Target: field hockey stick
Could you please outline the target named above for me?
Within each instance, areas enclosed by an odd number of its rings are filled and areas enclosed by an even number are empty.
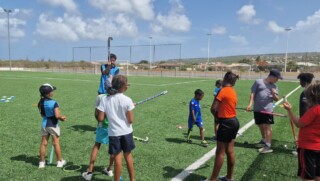
[[[292,121],[290,119],[290,123],[291,127],[294,140],[296,146],[297,146],[297,142],[295,130],[294,126]]]
[[[49,164],[52,164],[53,160],[53,157],[54,147],[52,144],[51,148],[49,162]]]
[[[248,110],[245,108],[237,108],[235,109],[242,110],[243,110],[247,112],[252,112],[252,110]]]
[[[287,115],[278,113],[271,112],[265,111],[260,111],[260,113],[265,114],[277,116],[282,117],[287,117]]]
[[[133,139],[136,140],[141,141],[146,143],[147,141],[148,143],[149,138],[147,137],[144,139],[139,137],[133,136]]]
[[[146,102],[153,99],[166,94],[169,92],[166,90],[164,91],[159,93],[153,96],[147,98],[136,103],[136,106]]]
[[[110,61],[110,50],[111,44],[110,43],[112,39],[113,41],[113,38],[112,37],[108,37],[108,61]]]

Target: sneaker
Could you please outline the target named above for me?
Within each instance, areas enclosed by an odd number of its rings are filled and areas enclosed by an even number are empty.
[[[218,179],[218,181],[235,181],[232,179],[227,179],[226,176],[219,176]]]
[[[208,145],[207,141],[203,140],[201,143],[202,146],[207,147]]]
[[[256,146],[261,148],[265,146],[267,145],[265,145],[266,143],[262,140],[261,140],[255,144],[257,145]]]
[[[292,151],[292,154],[295,156],[299,155],[298,154],[298,152],[296,151]]]
[[[57,161],[57,167],[60,168],[61,168],[66,165],[67,162],[64,160],[60,160],[62,161]]]
[[[88,172],[84,172],[83,171],[82,176],[85,180],[90,181],[92,178],[93,173],[92,175],[92,173],[88,174]]]
[[[261,153],[270,153],[274,151],[270,148],[272,147],[265,146],[264,147],[259,149],[258,151]]]
[[[46,163],[44,162],[46,161],[40,161],[39,164],[39,168],[45,168]]]
[[[232,179],[227,179],[226,176],[219,176],[218,179],[218,181],[235,181]]]
[[[113,171],[110,169],[109,171],[108,168],[104,168],[103,172],[107,175],[111,177],[113,176]]]

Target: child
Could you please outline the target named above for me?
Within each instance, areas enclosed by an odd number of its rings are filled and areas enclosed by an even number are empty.
[[[200,129],[201,143],[202,146],[207,147],[208,145],[207,140],[206,142],[204,138],[203,123],[201,114],[201,110],[200,101],[204,97],[204,93],[202,90],[198,89],[193,93],[195,94],[194,98],[192,98],[189,104],[189,112],[188,125],[187,142],[190,143],[191,143],[190,135],[193,127],[193,124],[196,124],[199,128]]]
[[[213,110],[213,112],[210,112],[213,114],[214,118],[214,132],[215,136],[213,137],[213,141],[217,141],[216,140],[217,131],[219,124],[217,120],[217,110]],[[221,80],[217,80],[215,84],[216,87],[213,95],[214,97],[214,101],[216,100],[216,96],[217,96],[222,87],[222,82]]]
[[[112,76],[113,77],[118,74],[119,74],[119,68],[115,65],[116,59],[117,61],[117,57],[116,55],[111,53],[110,56],[109,58],[108,56],[108,60],[107,64],[102,64],[100,68],[101,73],[100,84],[98,90],[98,95],[101,94],[106,94],[106,85],[105,85],[107,80],[109,79],[109,81],[112,80]]]
[[[290,119],[299,129],[298,145],[298,176],[303,180],[314,180],[319,181],[320,179],[320,131],[319,133],[320,127],[320,81],[318,80],[313,82],[307,86],[304,92],[307,99],[308,104],[308,108],[301,118],[299,118],[292,113],[292,105],[288,102],[283,102],[284,107],[287,111]]]
[[[233,180],[235,160],[234,147],[235,139],[240,126],[236,115],[237,95],[234,89],[234,86],[239,76],[229,71],[225,75],[223,81],[223,87],[217,96],[211,109],[218,110],[218,117],[219,127],[217,131],[217,141],[216,154],[213,171],[212,172],[211,178],[205,181],[216,181],[217,179],[221,181],[231,181]],[[227,156],[227,175],[223,177],[218,177],[219,173],[224,161],[224,157],[225,153]]]
[[[128,88],[128,81],[126,76],[120,75],[115,75],[112,80],[112,86],[107,89],[108,96],[102,99],[98,107],[97,106],[98,114],[98,120],[103,121],[106,117],[109,121],[109,127],[108,131],[109,137],[109,154],[114,156],[115,161],[114,178],[115,181],[119,181],[122,169],[122,151],[126,162],[127,168],[129,173],[130,181],[134,181],[134,171],[133,160],[131,152],[135,147],[133,139],[133,130],[132,126],[133,120],[133,114],[134,104],[130,98],[123,94]]]
[[[39,168],[45,168],[45,157],[46,149],[50,135],[52,136],[52,140],[56,156],[58,161],[57,162],[57,168],[62,168],[65,164],[66,166],[66,161],[62,159],[60,146],[59,142],[60,134],[60,129],[58,125],[59,121],[59,120],[64,121],[66,121],[66,116],[64,116],[60,115],[60,111],[58,103],[54,100],[50,98],[52,98],[54,93],[53,91],[57,88],[47,83],[42,85],[39,89],[41,98],[38,104],[38,108],[42,117],[42,122],[41,131],[42,139],[40,147],[40,157]]]
[[[92,178],[92,174],[95,160],[101,145],[102,144],[109,144],[108,129],[108,121],[106,118],[103,122],[99,122],[98,125],[96,132],[96,141],[93,147],[91,154],[89,165],[87,172],[82,173],[82,177],[86,180],[90,181]],[[109,166],[104,169],[103,172],[107,174],[108,176],[112,177],[113,175],[112,169],[111,168],[114,161],[114,158],[111,156],[110,155]],[[102,99],[103,99],[107,96],[104,94],[100,94],[99,96],[98,94],[96,101],[95,117],[98,121],[98,112],[97,108],[99,105]]]

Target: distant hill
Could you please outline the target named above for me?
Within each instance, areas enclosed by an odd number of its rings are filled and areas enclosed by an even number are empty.
[[[230,56],[222,57],[218,57],[210,58],[209,61],[212,62],[216,62],[233,63],[237,62],[243,59],[255,60],[259,55],[262,60],[264,60],[274,62],[280,62],[285,60],[285,53],[279,53],[275,54],[266,54],[246,55]],[[305,52],[303,53],[288,53],[288,61],[302,61],[318,63],[320,62],[320,52]],[[196,63],[207,62],[208,58],[206,57],[207,58],[200,57],[202,58],[190,58],[182,59],[183,62],[194,63]],[[170,62],[178,62],[181,60],[177,59],[173,59],[169,60],[166,61]]]

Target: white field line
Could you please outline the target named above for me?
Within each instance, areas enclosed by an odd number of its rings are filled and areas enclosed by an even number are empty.
[[[197,169],[202,165],[205,163],[214,156],[215,156],[216,148],[215,146],[214,148],[207,153],[199,159],[193,163],[177,175],[170,180],[173,181],[182,181]],[[254,119],[252,119],[252,120],[242,127],[238,132],[237,137],[242,134],[253,125],[254,125]],[[286,97],[289,97],[291,95],[301,87],[302,86],[299,86],[286,95]],[[280,99],[280,100],[275,103],[275,106],[279,105],[283,100],[283,98]]]
[[[57,80],[74,81],[89,82],[93,82],[93,80],[76,79],[70,79],[58,78],[42,77],[30,77],[16,76],[12,77],[6,76],[0,76],[0,77],[8,79],[42,79],[53,80]],[[129,83],[132,85],[136,85],[153,86],[159,87],[164,86],[176,85],[183,84],[187,84],[191,83],[207,81],[212,81],[210,80],[195,80],[197,81],[181,82],[166,84],[147,84],[133,83]],[[98,79],[97,81],[99,81]]]

